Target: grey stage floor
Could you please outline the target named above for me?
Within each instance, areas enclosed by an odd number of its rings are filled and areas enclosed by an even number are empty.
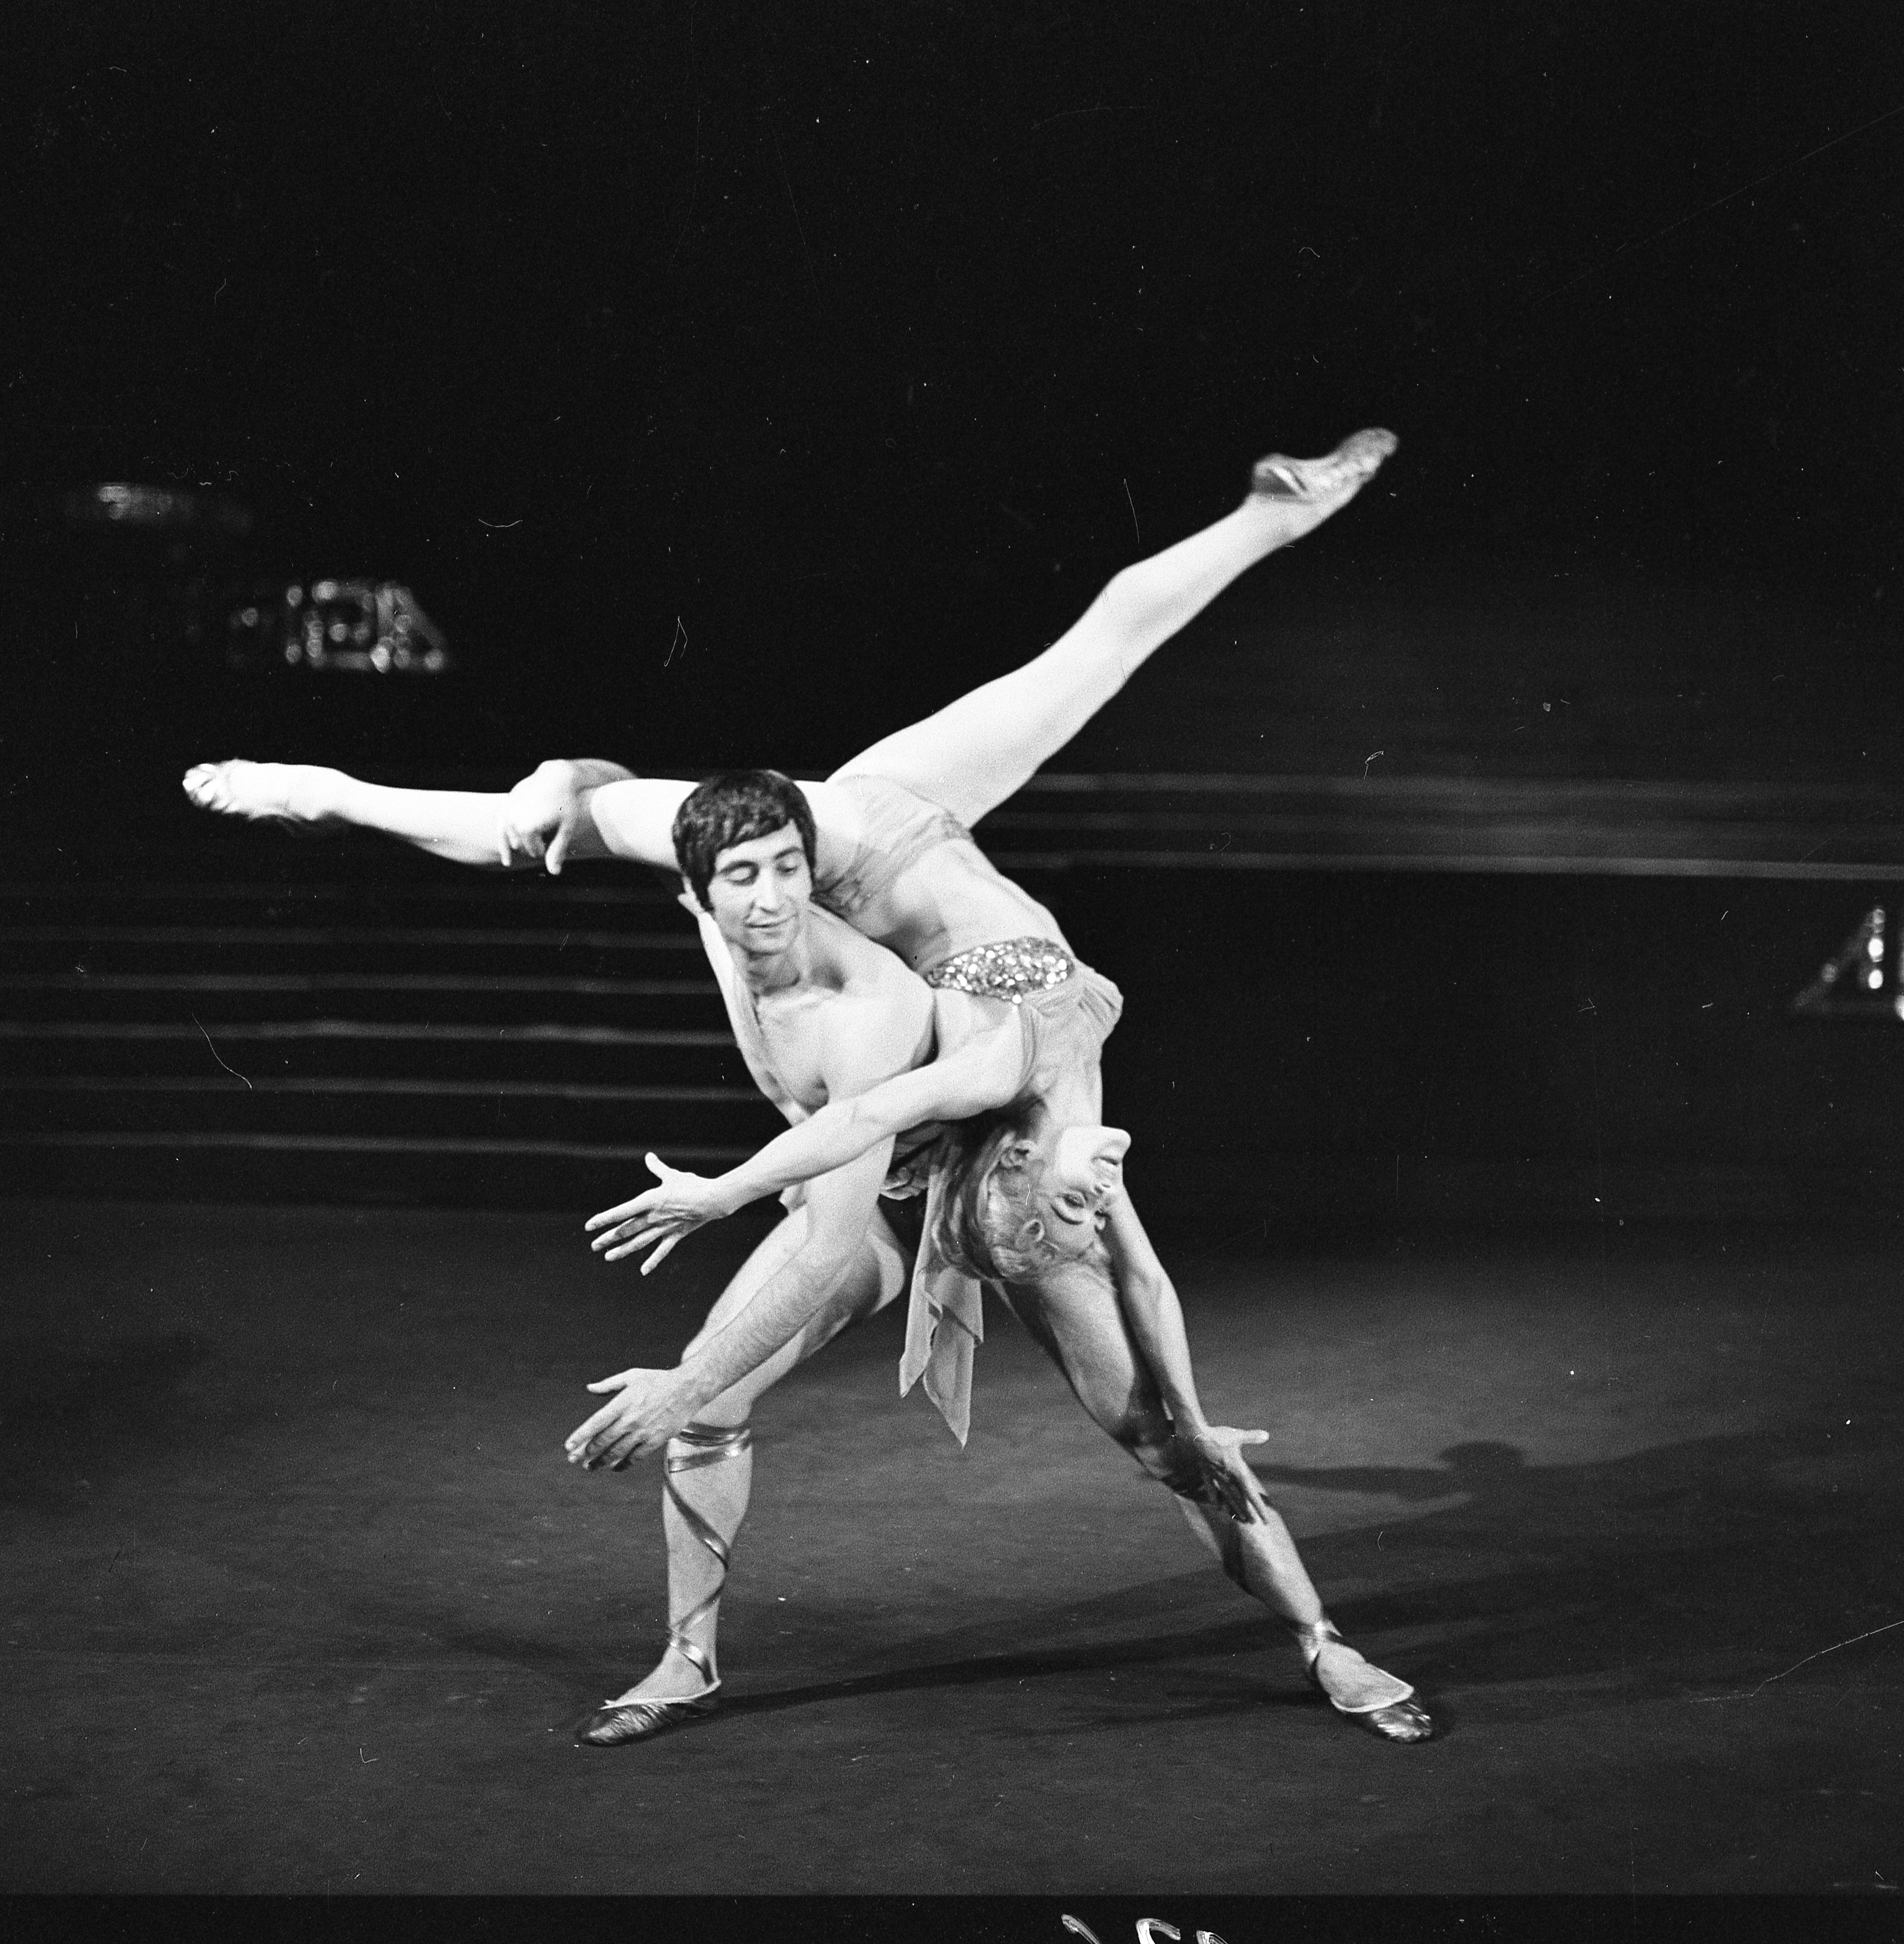
[[[896,1396],[897,1313],[838,1343],[761,1410],[755,1512],[737,1552],[723,1643],[730,1705],[702,1727],[614,1754],[577,1750],[569,1722],[645,1663],[663,1623],[655,1475],[583,1475],[561,1460],[589,1378],[671,1357],[746,1236],[698,1238],[651,1281],[593,1262],[570,1217],[45,1203],[0,1208],[14,1290],[4,1314],[6,1760],[0,1887],[23,1891],[1013,1893],[1886,1891],[1904,1871],[1904,1598],[1896,1240],[1762,1230],[1388,1238],[1340,1248],[1172,1247],[1213,1410],[1275,1433],[1262,1463],[1336,1615],[1376,1655],[1420,1681],[1446,1731],[1426,1747],[1393,1749],[1351,1729],[1306,1692],[1291,1656],[1197,1549],[1170,1502],[1101,1438],[1007,1317],[980,1352],[973,1440],[961,1454],[921,1398]]]

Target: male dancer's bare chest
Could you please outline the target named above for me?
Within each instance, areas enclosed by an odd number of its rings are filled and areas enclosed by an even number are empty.
[[[829,1039],[843,1029],[831,1011],[849,1004],[845,994],[829,980],[759,998],[751,991],[711,921],[697,912],[697,924],[710,969],[714,972],[736,1042],[760,1091],[794,1121],[818,1111],[832,1097],[823,1055]],[[906,1014],[915,1041],[912,1064],[930,1058],[933,1047],[932,996],[921,986],[910,1004],[905,993],[887,995],[895,1010]],[[825,915],[820,922],[847,931],[838,920]],[[851,949],[863,952],[872,949],[853,941]],[[850,1037],[853,1023],[848,1021],[843,1030]]]
[[[826,1007],[838,1003],[837,996],[819,994],[777,995],[767,1000],[754,999],[743,989],[742,1004],[749,1006],[761,1060],[773,1084],[769,1095],[783,1107],[790,1105],[809,1115],[828,1103],[830,1096],[821,1054],[826,1040]]]

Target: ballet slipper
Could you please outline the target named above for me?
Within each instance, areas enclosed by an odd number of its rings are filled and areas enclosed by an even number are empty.
[[[1399,445],[1395,435],[1383,428],[1370,428],[1355,432],[1331,453],[1318,459],[1303,460],[1274,453],[1258,461],[1251,472],[1251,494],[1269,499],[1303,502],[1325,500],[1366,482]]]
[[[1343,1640],[1333,1623],[1326,1619],[1292,1629],[1304,1657],[1308,1678],[1336,1709],[1370,1733],[1395,1743],[1412,1743],[1428,1739],[1434,1731],[1431,1718],[1413,1699],[1413,1686],[1373,1665]]]

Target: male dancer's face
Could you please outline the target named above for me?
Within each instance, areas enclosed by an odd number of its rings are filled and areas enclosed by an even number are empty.
[[[798,935],[809,909],[813,888],[811,871],[798,832],[790,823],[780,831],[723,849],[718,854],[707,893],[707,907],[723,937],[734,952],[751,958],[773,958],[786,950]]]

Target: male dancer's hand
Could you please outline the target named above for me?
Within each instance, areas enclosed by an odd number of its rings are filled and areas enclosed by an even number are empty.
[[[506,869],[518,858],[541,860],[549,874],[558,875],[583,810],[582,793],[575,787],[574,765],[556,759],[544,762],[511,789],[505,801],[498,832],[499,860]]]
[[[1240,1430],[1222,1426],[1202,1426],[1188,1431],[1180,1429],[1177,1437],[1192,1452],[1204,1473],[1205,1485],[1214,1503],[1240,1524],[1260,1521],[1271,1509],[1253,1472],[1243,1456],[1241,1447],[1267,1443],[1269,1434],[1262,1430]]]
[[[736,1212],[726,1201],[715,1180],[672,1168],[651,1152],[644,1159],[661,1184],[623,1204],[592,1217],[585,1225],[586,1231],[604,1230],[591,1243],[591,1249],[611,1262],[659,1243],[641,1266],[643,1275],[651,1273],[681,1240],[696,1229]]]
[[[654,1456],[664,1450],[669,1439],[691,1421],[700,1401],[682,1386],[680,1370],[633,1367],[586,1387],[592,1392],[615,1390],[620,1393],[583,1423],[564,1441],[569,1462],[587,1468],[623,1469],[634,1458]]]

